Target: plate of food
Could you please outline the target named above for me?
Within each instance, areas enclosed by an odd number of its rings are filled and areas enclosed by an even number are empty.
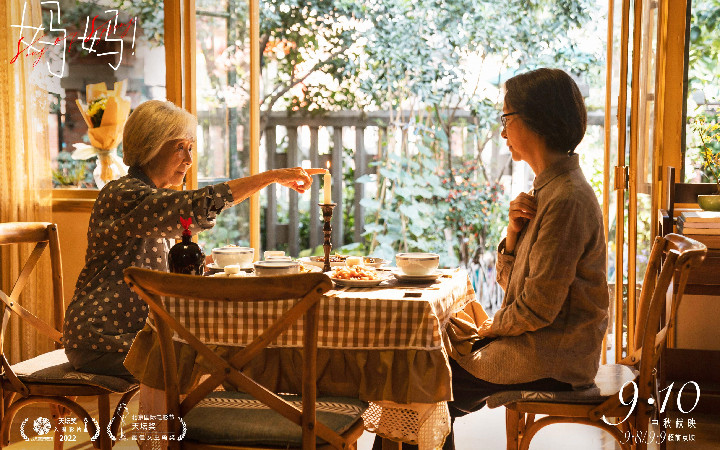
[[[376,286],[387,280],[387,276],[379,273],[373,269],[357,265],[352,267],[339,267],[328,273],[333,282],[339,285],[351,287],[369,287]]]
[[[312,256],[308,257],[298,258],[301,263],[323,268],[325,259],[324,256]],[[336,254],[330,256],[330,263],[331,267],[345,266],[347,255]]]
[[[349,255],[343,255],[335,253],[336,254],[330,255],[330,264],[331,268],[345,266],[347,262],[348,258],[354,259],[356,257]],[[379,268],[389,263],[389,261],[381,258],[364,256],[363,261],[364,265],[373,268]],[[325,257],[323,256],[311,256],[298,259],[302,263],[308,264],[322,268],[324,267]]]

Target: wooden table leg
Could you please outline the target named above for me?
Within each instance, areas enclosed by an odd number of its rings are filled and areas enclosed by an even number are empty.
[[[110,420],[110,403],[108,394],[98,396],[98,420],[100,428],[99,444],[100,450],[112,450],[113,443],[107,431],[107,427]]]

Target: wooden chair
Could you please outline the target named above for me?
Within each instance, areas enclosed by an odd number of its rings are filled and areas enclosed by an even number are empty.
[[[363,430],[361,416],[367,405],[358,399],[331,397],[317,398],[316,367],[318,332],[318,303],[323,294],[333,287],[330,279],[324,274],[316,273],[271,277],[220,278],[172,274],[137,268],[129,268],[124,271],[127,284],[148,303],[160,342],[168,414],[183,419],[188,433],[181,442],[169,441],[177,447],[197,448],[273,447],[314,449],[318,443],[337,449],[354,448]],[[217,320],[199,324],[203,319],[187,314],[201,302],[233,302],[232,310],[237,314],[245,306],[296,298],[276,321],[258,332],[252,341],[231,357],[218,348],[210,349],[201,339],[207,329],[218,326]],[[283,333],[287,331],[302,318],[302,396],[277,395],[243,373],[243,367]],[[184,400],[180,400],[173,333],[192,347],[205,362],[210,376],[191,389]],[[177,436],[181,422],[167,421],[170,435]],[[230,384],[238,391],[217,391],[218,386]],[[212,342],[217,343],[219,338],[216,334]]]
[[[635,327],[635,341],[626,358],[616,364],[601,365],[593,387],[581,391],[562,392],[509,391],[493,395],[486,401],[489,407],[506,406],[506,420],[507,448],[527,450],[535,434],[542,428],[553,423],[576,423],[590,425],[603,429],[613,436],[623,449],[646,449],[649,422],[659,400],[656,391],[656,368],[661,350],[665,344],[668,331],[673,325],[674,317],[685,287],[690,269],[700,264],[708,251],[703,244],[683,236],[675,234],[669,234],[664,237],[657,237],[652,248],[641,292]],[[661,314],[668,304],[668,289],[672,280],[677,286],[669,301],[670,313],[661,321]],[[548,416],[536,420],[538,414]],[[636,392],[637,400],[631,401]]]
[[[95,448],[112,449],[113,441],[106,431],[110,422],[110,394],[123,394],[114,411],[113,417],[121,417],[125,406],[137,391],[138,385],[131,381],[115,377],[81,373],[74,370],[61,347],[64,310],[62,272],[57,228],[55,224],[35,222],[18,222],[14,223],[0,223],[0,245],[35,245],[9,295],[0,290],[0,299],[5,305],[0,340],[0,361],[2,365],[0,381],[0,394],[3,400],[0,404],[0,447],[8,445],[11,425],[16,414],[22,408],[33,403],[47,403],[51,405],[52,419],[56,428],[62,430],[59,419],[69,411],[85,422],[93,444]],[[4,351],[7,341],[5,336],[11,314],[16,314],[22,322],[54,341],[57,349],[18,363],[11,365]],[[52,296],[43,306],[52,309],[52,326],[41,320],[20,304],[20,295],[44,250],[49,247],[52,272]],[[99,422],[95,421],[85,409],[75,401],[77,397],[97,397],[99,412]],[[62,449],[62,431],[57,431],[54,436],[56,449]],[[113,420],[111,431],[116,437],[120,424],[120,420]]]

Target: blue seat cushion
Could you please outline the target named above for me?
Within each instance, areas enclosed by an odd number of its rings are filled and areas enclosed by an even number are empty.
[[[300,447],[302,440],[302,428],[247,394],[231,391],[218,391],[209,395],[188,412],[184,419],[187,426],[186,440],[209,444],[224,445],[242,445]],[[339,397],[317,397],[316,412],[317,420],[336,432],[341,434],[349,429],[361,416],[367,407],[366,403],[358,399]],[[301,397],[294,395],[279,395],[284,399],[301,409]],[[324,442],[318,437],[318,443]]]
[[[82,385],[98,387],[118,393],[124,393],[138,386],[137,381],[108,375],[100,375],[76,371],[68,359],[63,349],[58,349],[15,364],[11,366],[12,370],[23,383],[53,384],[68,385]]]
[[[629,367],[621,364],[608,364],[600,366],[593,385],[586,388],[572,391],[503,391],[492,395],[488,398],[486,403],[489,408],[494,408],[508,404],[519,402],[569,403],[582,404],[600,404],[620,391],[625,383],[633,381],[639,372]]]

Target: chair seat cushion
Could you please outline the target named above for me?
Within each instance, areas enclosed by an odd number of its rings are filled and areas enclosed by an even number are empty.
[[[608,364],[600,366],[592,387],[571,391],[505,391],[494,394],[488,398],[486,403],[489,408],[494,408],[513,403],[524,401],[556,403],[597,404],[618,393],[624,384],[635,379],[639,372],[627,366],[619,364]]]
[[[185,417],[187,432],[185,439],[206,444],[280,446],[300,447],[302,440],[302,428],[247,394],[231,391],[214,392],[197,404]],[[367,407],[366,403],[358,399],[339,397],[317,397],[316,412],[317,420],[336,432],[340,434],[348,430],[361,416]],[[295,406],[301,409],[301,396],[280,395]],[[318,443],[324,442],[318,437]]]
[[[100,375],[81,372],[76,371],[68,360],[64,350],[60,349],[34,357],[11,366],[12,370],[23,383],[30,384],[34,383],[45,384],[84,385],[102,388],[118,393],[124,393],[137,386],[137,382],[123,378],[106,375]]]

